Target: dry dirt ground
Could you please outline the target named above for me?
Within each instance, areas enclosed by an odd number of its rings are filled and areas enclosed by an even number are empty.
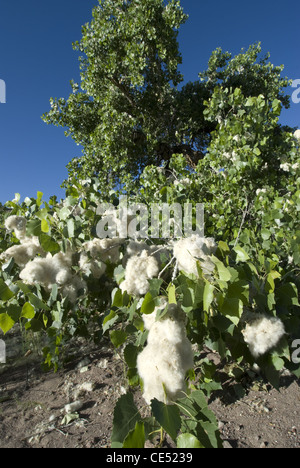
[[[77,345],[77,356],[63,369],[56,372],[43,373],[35,353],[13,359],[9,365],[0,365],[0,448],[109,448],[115,404],[121,394],[127,391],[123,360],[105,342],[101,349],[91,345]],[[280,391],[269,389],[258,379],[248,387],[245,395],[240,400],[233,397],[231,382],[224,382],[223,389],[211,397],[209,405],[218,418],[221,435],[225,448],[300,448],[300,390],[299,381],[288,374],[282,377]],[[148,413],[139,391],[134,391],[135,401],[144,417]],[[70,408],[77,419],[66,416],[65,405],[80,400],[79,408]]]

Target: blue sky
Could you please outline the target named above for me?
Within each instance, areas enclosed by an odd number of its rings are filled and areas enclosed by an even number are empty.
[[[65,137],[63,129],[47,125],[40,118],[43,113],[49,110],[49,97],[68,97],[71,90],[69,80],[79,81],[78,54],[72,50],[72,42],[81,39],[81,26],[90,20],[93,6],[97,5],[97,0],[53,0],[46,2],[39,0],[15,1],[1,0],[0,13],[0,79],[6,82],[6,104],[0,104],[0,162],[1,166],[0,199],[2,203],[14,198],[15,193],[19,192],[22,198],[36,196],[37,191],[42,191],[46,199],[55,194],[62,198],[65,192],[59,187],[67,174],[66,165],[72,157],[80,156],[81,151],[70,138]],[[196,0],[181,0],[182,5],[191,18],[182,28],[179,37],[180,48],[183,56],[182,70],[186,81],[196,80],[199,71],[205,69],[211,53],[217,46],[234,54],[258,41],[262,42],[263,51],[271,53],[271,61],[276,65],[285,64],[284,75],[294,80],[300,79],[299,32],[300,4],[295,2],[288,4],[273,0],[231,1],[217,0],[211,2]],[[300,128],[300,104],[292,103],[290,109],[282,114],[281,122]],[[290,95],[296,90],[289,88]]]

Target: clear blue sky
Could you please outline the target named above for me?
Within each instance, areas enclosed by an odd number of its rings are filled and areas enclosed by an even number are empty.
[[[67,173],[65,167],[70,159],[81,154],[81,149],[69,138],[65,137],[63,129],[46,125],[39,117],[49,109],[49,97],[68,97],[71,90],[69,83],[71,79],[80,81],[78,57],[72,48],[72,42],[81,39],[81,26],[90,20],[93,6],[97,5],[97,0],[53,0],[49,2],[38,0],[21,1],[1,0],[0,17],[0,78],[6,82],[6,104],[0,104],[0,168],[2,175],[0,185],[0,203],[12,199],[17,191],[22,198],[36,196],[36,191],[42,191],[47,199],[54,194],[62,197],[65,193],[59,188]],[[300,79],[299,37],[300,2],[284,3],[274,0],[231,1],[217,0],[213,2],[197,0],[181,0],[182,5],[191,18],[182,28],[179,37],[180,47],[183,57],[182,71],[186,81],[196,80],[199,71],[205,69],[211,53],[217,46],[234,54],[258,41],[262,42],[263,51],[271,53],[271,61],[276,65],[285,64],[284,74],[293,80]],[[300,104],[292,104],[291,108],[283,113],[281,122],[300,128]],[[295,91],[290,87],[289,94]]]

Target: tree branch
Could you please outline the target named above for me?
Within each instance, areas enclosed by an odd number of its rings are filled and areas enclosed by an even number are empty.
[[[109,79],[111,83],[119,89],[130,104],[130,105],[136,109],[138,107],[132,98],[132,97],[124,85],[121,83],[119,81],[116,77],[110,77]]]

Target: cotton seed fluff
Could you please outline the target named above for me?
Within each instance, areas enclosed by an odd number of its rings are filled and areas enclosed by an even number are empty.
[[[254,320],[247,324],[243,332],[245,342],[249,345],[250,353],[256,358],[264,354],[274,347],[276,347],[282,337],[284,336],[285,332],[284,326],[282,322],[279,318],[273,317],[268,317],[264,315],[256,318]]]
[[[120,287],[123,292],[127,291],[128,295],[140,296],[144,295],[148,292],[149,288],[149,284],[148,280],[152,279],[159,274],[159,265],[157,261],[154,257],[149,254],[147,250],[143,250],[140,255],[135,255],[130,258],[127,262],[125,273],[125,280],[121,283]]]
[[[149,332],[147,345],[142,352],[138,355],[137,366],[139,375],[143,381],[143,397],[149,405],[154,398],[160,401],[169,404],[182,396],[186,388],[185,376],[187,371],[193,367],[193,353],[191,344],[186,335],[186,331],[184,322],[174,319],[171,314],[161,320],[156,321],[157,308],[150,316],[148,315],[144,317],[145,328],[149,329]]]
[[[174,243],[174,255],[178,263],[178,268],[188,274],[193,274],[198,276],[197,263],[199,260],[204,276],[210,276],[214,270],[215,265],[209,257],[214,254],[217,248],[217,246],[213,238],[209,238],[201,237],[197,235],[193,235],[193,236],[179,240]]]

